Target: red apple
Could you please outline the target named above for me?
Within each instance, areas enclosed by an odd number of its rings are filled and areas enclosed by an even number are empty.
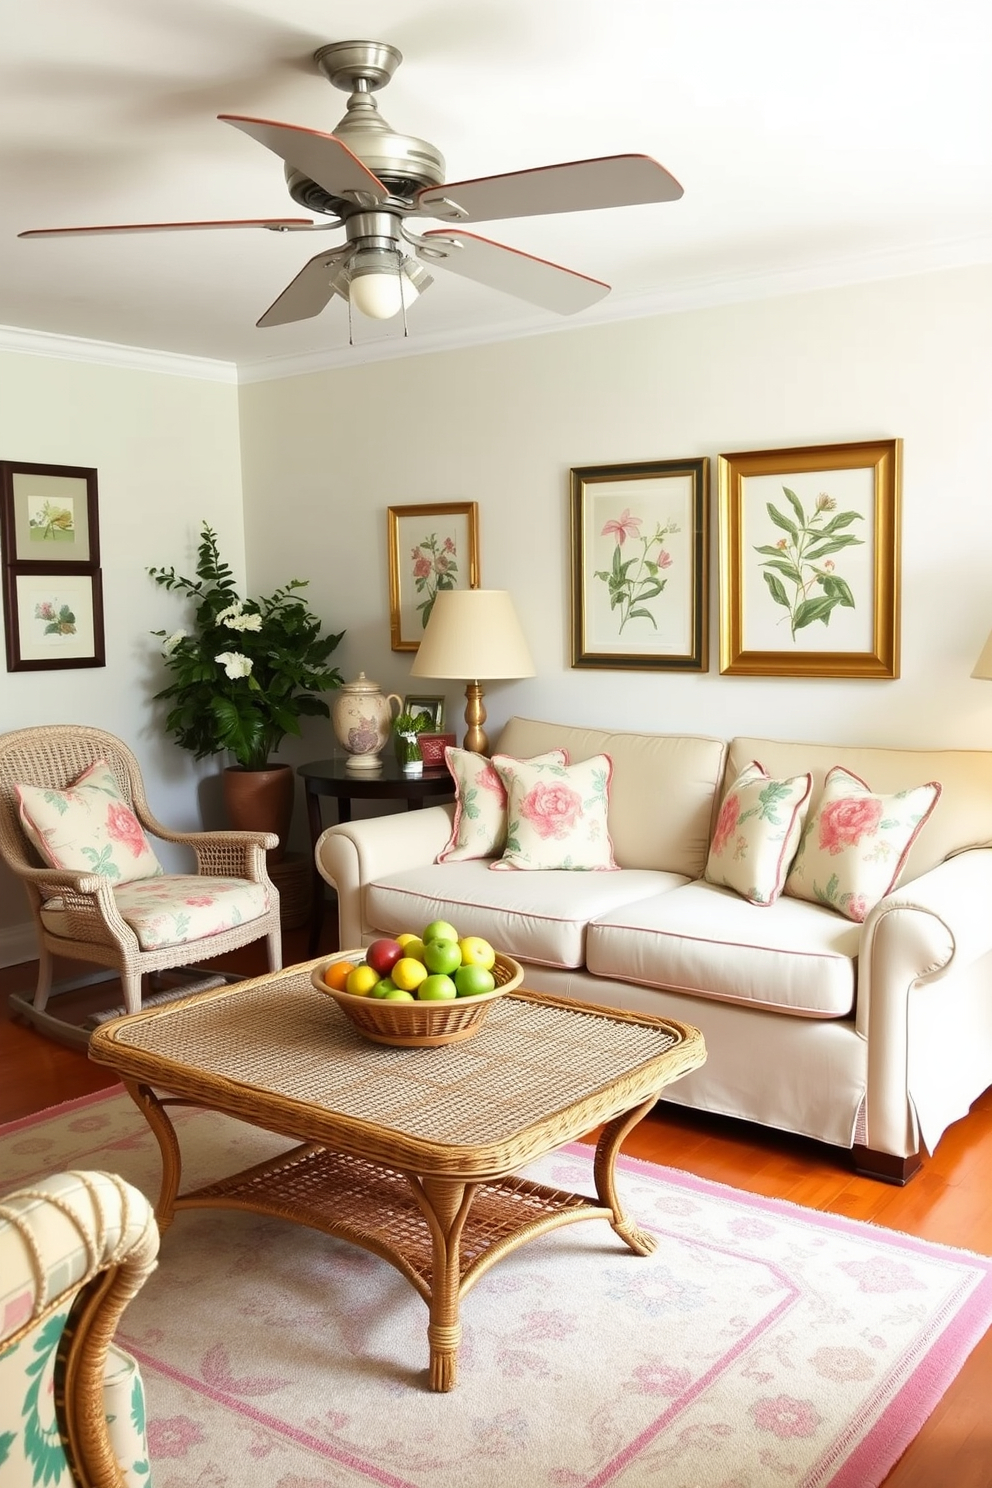
[[[387,977],[395,964],[404,954],[402,946],[394,939],[383,938],[373,942],[366,948],[365,955],[366,963],[376,971],[380,977]]]

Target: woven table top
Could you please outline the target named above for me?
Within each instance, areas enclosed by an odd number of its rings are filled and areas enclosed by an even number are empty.
[[[706,1051],[699,1031],[670,1020],[599,1009],[521,990],[495,1003],[478,1035],[462,1043],[427,1049],[392,1048],[366,1041],[330,998],[311,988],[311,962],[124,1018],[98,1029],[91,1038],[90,1057],[123,1075],[280,1132],[422,1171],[481,1173],[506,1172],[659,1093],[666,1083],[703,1062]]]

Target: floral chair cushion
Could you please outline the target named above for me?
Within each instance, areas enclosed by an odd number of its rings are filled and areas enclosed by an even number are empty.
[[[736,779],[723,799],[712,838],[704,876],[708,882],[729,888],[753,904],[770,905],[781,894],[800,836],[809,805],[812,782],[810,773],[785,779],[772,779],[757,761],[750,762]]]
[[[807,823],[784,889],[786,895],[823,904],[859,923],[895,885],[914,841],[938,802],[942,787],[935,782],[889,795],[874,794],[864,781],[839,766],[828,771],[821,795]]]
[[[546,762],[522,761],[503,755],[494,755],[492,763],[507,790],[507,841],[503,857],[489,865],[494,870],[617,870],[608,828],[609,789],[612,773],[612,760],[604,753],[572,765]]]
[[[18,797],[20,820],[26,835],[46,863],[51,867],[93,873],[108,878],[115,886],[162,874],[163,869],[134,813],[121,794],[115,775],[105,759],[90,766],[71,786],[63,790],[17,784],[15,788]]]
[[[488,758],[475,752],[449,746],[444,750],[444,759],[455,785],[456,801],[451,836],[435,862],[462,861],[501,855],[506,843],[507,815],[507,794],[502,779]],[[534,757],[529,763],[548,762],[566,765],[569,757],[564,749],[556,749]]]
[[[134,931],[144,952],[182,944],[225,932],[237,925],[256,919],[269,910],[269,897],[265,886],[245,880],[191,875],[166,875],[122,885],[113,892],[121,915]],[[50,900],[40,911],[46,927],[56,934],[68,934],[69,929],[60,900]]]

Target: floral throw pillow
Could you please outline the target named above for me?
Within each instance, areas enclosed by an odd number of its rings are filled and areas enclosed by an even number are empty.
[[[163,874],[163,869],[133,811],[121,795],[117,781],[108,763],[102,759],[87,769],[72,786],[62,790],[16,784],[20,820],[26,834],[45,862],[53,867],[102,875],[116,885]]]
[[[823,791],[807,823],[784,890],[786,895],[820,903],[859,923],[895,885],[911,847],[939,799],[941,787],[935,782],[889,795],[874,794],[865,782],[841,767],[833,767],[826,776]]]
[[[507,813],[507,793],[502,780],[488,757],[449,745],[444,752],[445,762],[455,784],[456,802],[451,836],[435,862],[461,861],[496,856],[502,853],[506,843]],[[558,749],[532,757],[531,763],[546,762],[567,765],[568,757],[566,750]]]
[[[495,755],[492,762],[507,791],[507,843],[502,859],[489,865],[492,870],[616,870],[608,825],[609,786],[612,774],[612,760],[604,753],[573,765],[515,760],[505,755]]]
[[[714,831],[704,875],[706,881],[729,888],[755,905],[770,905],[781,895],[789,867],[798,846],[812,787],[812,775],[805,774],[785,779],[772,779],[757,761],[752,761],[740,774],[723,799]]]

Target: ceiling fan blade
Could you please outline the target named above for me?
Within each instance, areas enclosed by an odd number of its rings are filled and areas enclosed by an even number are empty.
[[[164,223],[105,225],[28,230],[19,233],[18,238],[36,238],[66,236],[101,235],[127,233],[227,229],[261,228],[279,232],[323,230],[323,225],[318,226],[308,219],[296,218],[251,219]]]
[[[432,265],[436,264],[471,280],[510,294],[561,314],[572,314],[589,307],[611,292],[608,284],[477,235],[449,229],[438,229],[423,234],[423,244],[417,250],[418,257]]]
[[[346,197],[360,207],[374,207],[389,197],[388,189],[338,137],[306,128],[242,116],[222,114],[217,118],[239,129],[276,154],[288,165],[302,172],[333,196]]]
[[[417,194],[417,213],[451,221],[488,221],[534,215],[554,214],[676,200],[683,195],[683,189],[664,167],[646,155],[627,154],[559,164],[427,188]]]
[[[334,293],[333,278],[338,266],[353,250],[347,245],[315,256],[301,270],[255,324],[261,328],[290,323],[314,317],[322,312]]]

